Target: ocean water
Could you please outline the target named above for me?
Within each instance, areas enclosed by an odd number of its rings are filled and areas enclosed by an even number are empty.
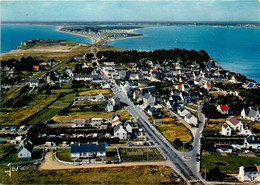
[[[206,50],[212,58],[214,58],[224,68],[245,75],[250,78],[260,82],[260,28],[247,28],[200,26],[161,26],[157,27],[147,28],[135,31],[144,35],[143,37],[131,38],[130,39],[116,40],[109,44],[116,47],[130,49],[151,50],[164,48],[165,49],[182,48],[200,50]]]
[[[160,49],[169,49],[180,48],[200,50],[202,49],[207,51],[211,57],[221,64],[223,68],[245,75],[250,78],[260,82],[260,28],[240,28],[224,27],[202,26],[159,26],[136,30],[136,32],[145,35],[142,37],[132,38],[113,41],[109,44],[116,47],[131,49],[149,50]],[[14,49],[23,41],[37,39],[48,39],[69,40],[84,43],[93,43],[92,39],[84,37],[58,32],[56,31],[57,27],[53,26],[18,25],[2,25],[1,34],[1,53],[4,53]]]
[[[20,45],[21,42],[29,40],[42,39],[49,39],[64,40],[68,40],[83,43],[93,43],[94,41],[95,40],[89,38],[70,34],[59,32],[56,31],[58,27],[54,26],[47,26],[25,25],[7,25],[3,24],[2,26],[1,24],[1,53],[4,53],[12,50],[19,45]]]

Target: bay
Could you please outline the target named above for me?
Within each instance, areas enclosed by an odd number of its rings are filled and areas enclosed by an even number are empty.
[[[255,80],[260,81],[260,28],[228,27],[198,26],[157,26],[159,27],[154,27],[137,30],[136,32],[145,35],[142,37],[111,41],[110,45],[121,48],[131,49],[146,50],[164,49],[185,48],[185,49],[206,50],[212,58],[213,58],[224,68],[245,75],[250,78]]]
[[[62,40],[66,40],[78,42],[83,43],[93,43],[94,41],[95,40],[89,38],[60,32],[57,31],[58,27],[54,26],[49,26],[27,25],[10,25],[5,24],[1,25],[1,53],[5,53],[15,49],[15,47],[19,46],[21,42],[28,41],[26,40],[45,39]]]

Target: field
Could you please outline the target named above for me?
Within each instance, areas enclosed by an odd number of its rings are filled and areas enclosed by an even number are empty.
[[[162,111],[163,115],[162,116],[162,124],[157,124],[156,127],[170,142],[172,142],[177,138],[178,138],[182,141],[186,141],[188,142],[192,141],[192,135],[190,131],[181,123],[179,122],[173,117],[168,113],[163,110]]]
[[[107,98],[109,98],[113,96],[113,93],[111,89],[90,89],[79,93],[78,95],[80,96],[93,95],[97,95],[101,93]]]
[[[120,111],[112,112],[76,112],[68,113],[68,116],[54,116],[53,119],[54,121],[65,120],[83,119],[90,120],[88,119],[95,118],[100,118],[109,119],[111,118],[113,114],[117,113],[118,114],[124,119],[130,119],[133,117],[127,112],[129,111],[123,110],[118,110]]]
[[[13,107],[8,109],[6,112],[2,112],[1,115],[0,119],[1,125],[18,125],[24,120],[28,118],[34,114],[38,112],[55,100],[57,97],[57,95],[50,95],[42,94],[38,94],[30,101],[26,102],[26,106],[17,108]]]
[[[120,155],[122,160],[122,162],[134,162],[151,161],[157,161],[164,160],[163,156],[161,154],[158,150],[157,148],[119,148]]]
[[[109,168],[83,169],[67,170],[63,170],[41,171],[36,170],[18,171],[13,173],[11,178],[4,172],[8,168],[0,168],[0,183],[9,184],[163,184],[184,184],[171,168],[167,167],[157,166],[139,166],[137,167],[131,167]]]
[[[205,131],[210,131],[217,132],[221,131],[221,128],[224,122],[225,124],[226,120],[225,118],[220,118],[218,119],[209,119],[207,123],[206,124]]]
[[[238,173],[239,169],[240,166],[245,165],[252,165],[259,164],[259,159],[260,155],[258,153],[256,157],[241,157],[237,154],[227,154],[227,156],[223,156],[219,153],[215,152],[203,152],[202,155],[202,166],[201,168],[204,173],[205,171],[205,167],[207,168],[207,172],[211,169],[215,169],[213,168],[218,167],[219,168],[221,173]]]
[[[1,144],[0,147],[0,158],[2,156],[7,152],[13,148],[14,148],[14,145],[8,143],[6,144]]]

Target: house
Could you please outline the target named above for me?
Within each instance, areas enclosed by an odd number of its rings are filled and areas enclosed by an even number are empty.
[[[246,89],[258,89],[258,87],[256,83],[249,82],[246,86]]]
[[[124,126],[126,130],[128,133],[132,133],[133,132],[133,128],[131,124],[130,125],[129,121],[126,121],[124,124]]]
[[[108,102],[107,106],[106,104],[106,110],[107,112],[111,112],[114,111],[114,107],[111,102]]]
[[[117,126],[119,124],[121,124],[121,119],[119,115],[118,114],[114,114],[112,117],[111,121],[112,127]]]
[[[91,118],[91,125],[94,126],[100,126],[102,124],[103,120],[103,118]]]
[[[180,96],[184,104],[191,102],[190,101],[190,97],[189,93],[183,92],[182,93],[181,91]]]
[[[16,126],[12,126],[10,129],[10,131],[14,132],[18,129],[17,128]]]
[[[147,112],[148,112],[149,115],[157,117],[161,117],[161,111],[157,109],[154,107],[150,107]]]
[[[256,137],[258,136],[252,135],[249,136],[244,139],[244,147],[247,148],[257,149],[260,150],[260,142],[258,138]]]
[[[174,95],[176,96],[172,96],[168,99],[171,100],[175,101],[174,102],[179,104],[183,104],[184,102],[180,96],[181,95]]]
[[[98,144],[82,144],[78,143],[80,144],[71,144],[71,158],[72,160],[80,158],[94,158],[98,157],[101,158],[106,157],[106,148],[104,143]]]
[[[197,118],[193,115],[190,113],[186,115],[185,115],[184,119],[187,123],[192,124],[196,126],[197,126],[198,122]]]
[[[117,137],[121,140],[126,140],[128,137],[127,131],[124,129],[123,125],[119,124],[115,126],[114,129],[114,137]]]
[[[34,66],[33,65],[32,70],[37,71],[39,71],[39,66]]]
[[[122,104],[121,103],[120,99],[118,97],[112,96],[114,97],[110,98],[110,100],[113,106],[118,105]]]
[[[222,114],[229,114],[229,107],[226,105],[218,105],[217,110],[219,112]]]
[[[79,96],[74,99],[74,101],[104,101],[105,99],[104,95],[101,93],[100,94],[92,96]]]
[[[260,182],[260,166],[256,165],[252,166],[240,166],[239,169],[239,173],[238,177],[240,181],[244,182],[245,181],[255,181],[255,180],[259,182]]]
[[[239,131],[238,135],[248,135],[246,136],[252,135],[252,131],[249,126],[250,125],[243,125],[241,128],[240,133]]]
[[[241,117],[245,119],[248,119],[254,121],[260,121],[260,111],[257,109],[255,109],[250,107],[248,108],[244,108],[241,112]]]
[[[188,114],[190,114],[190,112],[184,108],[183,107],[179,107],[181,108],[178,108],[177,112],[180,116],[184,117]]]
[[[110,88],[110,84],[107,82],[102,82],[101,85],[102,88]]]
[[[149,92],[148,94],[146,93],[143,97],[143,104],[147,106],[154,106],[155,104],[155,97],[153,97]]]
[[[180,107],[180,105],[174,101],[172,100],[168,100],[166,104],[167,108],[176,108]]]
[[[205,83],[203,87],[208,90],[212,89],[211,88],[211,83]]]
[[[231,136],[231,129],[229,125],[225,123],[222,125],[222,128],[220,134],[226,136]]]
[[[232,153],[234,150],[234,149],[231,145],[227,145],[217,144],[215,145],[216,149],[216,153],[217,152]]]
[[[39,80],[30,80],[29,83],[29,87],[34,87],[32,88],[36,87],[39,87]]]
[[[18,152],[18,158],[21,159],[30,159],[32,158],[33,150],[34,146],[33,146],[32,142],[28,141],[23,141],[21,144],[20,148]]]
[[[235,118],[234,116],[230,117],[226,120],[226,122],[230,127],[236,131],[241,131],[242,127],[243,127],[243,123]]]

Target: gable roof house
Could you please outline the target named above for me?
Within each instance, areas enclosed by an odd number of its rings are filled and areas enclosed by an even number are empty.
[[[258,136],[252,135],[249,136],[244,139],[244,146],[245,148],[249,148],[251,147],[252,149],[256,149],[260,150],[260,142],[258,138],[256,137]]]
[[[18,158],[21,159],[30,159],[32,158],[33,150],[34,146],[33,145],[30,141],[23,141],[21,144],[20,148],[18,152]]]
[[[91,125],[94,126],[100,126],[102,124],[103,120],[103,118],[91,118]]]
[[[117,137],[121,140],[125,140],[129,137],[127,132],[125,128],[124,128],[122,124],[119,124],[115,126],[114,129],[114,137]]]
[[[128,120],[126,122],[125,120],[124,126],[126,130],[128,133],[132,133],[133,132],[133,128],[131,124],[130,124]]]
[[[177,112],[180,116],[184,117],[189,114],[190,114],[190,112],[184,108],[183,107],[179,107],[177,111]]]
[[[185,114],[184,120],[190,124],[194,124],[192,125],[197,126],[198,122],[197,118],[193,115],[190,113],[186,115]]]
[[[160,110],[155,108],[156,107],[150,107],[147,112],[148,112],[149,115],[157,117],[161,117],[161,111]]]
[[[30,80],[29,83],[29,87],[34,87],[32,88],[39,87],[39,80]]]
[[[226,120],[226,122],[227,124],[236,131],[241,131],[242,127],[243,127],[243,123],[235,118],[234,116],[230,117]]]
[[[168,100],[166,104],[167,108],[176,108],[180,107],[180,105],[174,101],[172,100]]]
[[[217,110],[219,112],[222,114],[229,114],[229,107],[226,105],[218,105]]]
[[[71,159],[84,158],[90,158],[101,157],[101,158],[106,156],[106,148],[105,143],[97,144],[82,144],[78,143],[80,144],[72,144],[71,147]]]
[[[226,136],[231,136],[231,129],[229,125],[225,123],[222,125],[222,128],[220,134]]]
[[[118,114],[114,114],[111,119],[111,121],[112,127],[117,126],[119,124],[121,124],[121,119],[119,115]]]
[[[148,106],[151,105],[149,106],[154,106],[155,104],[155,97],[153,97],[150,93],[148,94],[146,93],[143,97],[143,103],[144,105]]]
[[[181,92],[180,95],[181,98],[184,103],[185,104],[190,102],[190,97],[189,93],[183,92]]]
[[[255,165],[253,166],[240,166],[239,169],[239,173],[238,177],[240,181],[244,182],[245,181],[252,181],[256,180],[256,181],[260,182],[260,166]]]
[[[238,135],[246,135],[247,136],[252,135],[252,131],[249,126],[250,125],[243,125],[241,128],[240,133],[239,131]]]
[[[248,108],[244,108],[241,112],[241,117],[245,119],[248,119],[254,121],[260,121],[260,111],[257,109],[255,109],[250,107]]]
[[[107,106],[106,104],[106,110],[107,112],[111,112],[114,111],[114,107],[111,102],[108,102]]]
[[[118,105],[120,105],[121,102],[119,98],[114,96],[110,98],[110,100],[113,106]]]

